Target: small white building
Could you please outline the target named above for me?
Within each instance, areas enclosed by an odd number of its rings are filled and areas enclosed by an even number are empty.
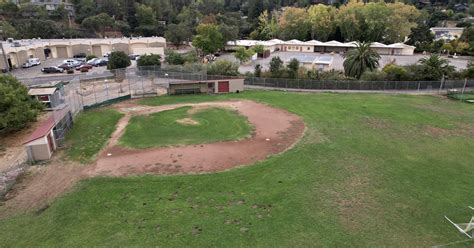
[[[435,40],[447,40],[449,41],[454,40],[458,38],[463,34],[464,28],[460,27],[432,27],[434,28],[430,28],[431,32],[435,35]]]
[[[55,122],[52,114],[48,119],[43,122],[29,137],[24,143],[27,153],[29,162],[41,161],[50,159],[53,153],[57,148],[57,146],[53,130],[55,126]]]
[[[333,60],[333,56],[319,56],[315,57],[311,55],[298,55],[300,56],[295,56],[285,61],[287,65],[292,59],[296,59],[300,62],[300,66],[310,70],[316,69],[319,71],[328,71],[332,69]]]

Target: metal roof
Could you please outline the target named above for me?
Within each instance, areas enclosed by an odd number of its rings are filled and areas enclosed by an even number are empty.
[[[344,43],[336,41],[320,42],[322,41],[313,40],[304,42],[294,39],[295,40],[284,41],[277,39],[273,39],[268,41],[252,40],[243,40],[229,41],[226,45],[233,46],[242,46],[249,47],[257,45],[269,46],[278,45],[304,45],[332,47],[346,47],[348,48],[352,47],[356,47],[356,42],[353,41]],[[414,48],[414,46],[407,45],[403,43],[397,43],[388,45],[378,42],[371,43],[371,47],[378,48],[393,48],[402,49],[408,47]]]

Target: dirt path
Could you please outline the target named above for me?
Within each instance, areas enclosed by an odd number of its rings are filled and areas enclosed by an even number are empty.
[[[119,122],[117,130],[113,133],[110,144],[101,155],[93,166],[89,167],[86,173],[90,176],[122,176],[147,173],[158,174],[168,174],[199,173],[223,171],[237,166],[248,165],[265,159],[270,155],[277,154],[284,151],[293,145],[304,133],[304,123],[299,117],[286,111],[251,101],[225,101],[194,104],[180,104],[155,107],[126,105],[122,107],[118,106],[120,111],[127,114]],[[255,127],[255,133],[251,138],[239,141],[219,142],[217,143],[177,147],[134,150],[118,146],[117,142],[123,133],[131,115],[138,115],[154,113],[177,108],[183,106],[190,106],[194,108],[219,107],[232,108],[248,118],[249,122]]]
[[[97,176],[122,176],[144,174],[162,174],[207,173],[227,170],[238,166],[249,165],[266,158],[271,155],[280,153],[286,150],[296,143],[302,137],[305,128],[302,120],[297,116],[286,111],[251,101],[231,101],[194,104],[182,104],[153,107],[137,105],[132,101],[114,105],[113,107],[126,114],[119,122],[107,146],[100,154],[96,162],[88,166],[61,160],[58,153],[48,166],[38,167],[32,167],[29,172],[13,189],[7,196],[7,199],[0,208],[0,219],[9,215],[34,209],[43,208],[55,198],[71,188],[81,179]],[[147,114],[174,109],[183,106],[191,106],[195,108],[218,107],[231,108],[246,116],[255,129],[252,137],[244,140],[178,147],[132,150],[118,146],[118,141],[125,129],[131,116]]]

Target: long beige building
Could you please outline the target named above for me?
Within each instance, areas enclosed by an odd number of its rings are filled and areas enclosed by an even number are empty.
[[[356,42],[348,42],[344,43],[336,41],[321,42],[316,40],[306,41],[293,40],[285,41],[277,39],[267,41],[253,40],[243,40],[229,41],[224,48],[228,51],[232,51],[239,47],[251,48],[257,45],[262,45],[267,50],[271,52],[279,51],[288,52],[311,53],[322,53],[320,54],[336,52],[337,53],[344,53],[356,47]],[[413,55],[415,47],[401,43],[390,44],[388,45],[376,42],[371,44],[372,48],[382,55]]]
[[[158,54],[164,57],[164,50],[166,47],[166,39],[162,37],[147,37],[145,38],[116,38],[94,39],[41,39],[21,40],[10,42],[3,42],[3,46],[5,51],[7,63],[10,68],[20,67],[24,63],[30,58],[38,58],[42,61],[53,58],[71,58],[75,55],[83,53],[87,55],[94,55],[101,58],[105,53],[116,51],[122,51],[128,54],[136,54],[140,55],[147,54]],[[6,69],[5,59],[0,57],[0,68]]]

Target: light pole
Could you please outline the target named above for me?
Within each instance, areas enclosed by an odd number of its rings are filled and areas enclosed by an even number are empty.
[[[7,56],[4,49],[3,44],[3,30],[0,30],[0,47],[4,61],[6,74],[7,73],[9,73],[10,69],[8,62]]]

